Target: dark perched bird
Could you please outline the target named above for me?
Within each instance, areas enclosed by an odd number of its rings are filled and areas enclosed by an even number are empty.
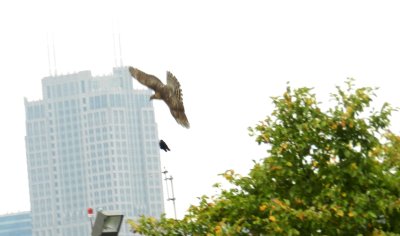
[[[172,115],[179,124],[188,129],[190,126],[189,122],[185,114],[185,110],[183,104],[182,93],[179,82],[173,74],[167,71],[167,83],[165,84],[161,82],[158,78],[154,76],[141,71],[137,68],[129,67],[130,74],[142,84],[153,90],[155,92],[150,98],[150,100],[154,99],[158,99],[162,100],[166,103],[169,108]]]
[[[159,143],[160,149],[164,150],[165,152],[170,151],[170,150],[166,143],[162,140],[160,140]]]

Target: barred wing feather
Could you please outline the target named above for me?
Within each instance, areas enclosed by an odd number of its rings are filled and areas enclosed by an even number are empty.
[[[155,91],[155,92],[159,92],[159,91],[164,85],[156,76],[148,74],[136,68],[130,67],[129,66],[129,70],[132,76],[137,79],[140,83]]]

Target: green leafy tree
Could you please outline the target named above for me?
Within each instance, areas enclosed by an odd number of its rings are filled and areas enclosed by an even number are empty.
[[[379,111],[371,109],[370,105],[374,96],[374,89],[368,87],[356,88],[349,78],[344,89],[337,87],[337,92],[331,95],[335,105],[323,112],[310,88],[291,89],[289,85],[282,96],[272,98],[275,108],[272,114],[253,128],[249,128],[250,134],[255,137],[258,143],[266,145],[268,156],[255,164],[247,176],[240,176],[230,169],[221,175],[234,187],[226,189],[216,184],[220,191],[217,195],[210,197],[202,196],[198,205],[189,207],[187,214],[180,220],[170,219],[163,216],[159,219],[143,217],[134,221],[129,221],[134,231],[146,235],[391,235],[400,234],[400,137],[389,131],[390,117],[393,110],[386,102]]]

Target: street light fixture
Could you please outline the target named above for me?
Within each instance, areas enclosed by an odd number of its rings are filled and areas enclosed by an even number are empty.
[[[123,217],[123,215],[119,213],[112,212],[100,211],[99,213],[98,211],[96,218],[93,228],[92,232],[92,236],[118,236],[119,231],[122,223]]]

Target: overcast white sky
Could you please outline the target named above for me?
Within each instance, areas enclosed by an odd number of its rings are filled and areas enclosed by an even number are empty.
[[[188,131],[175,123],[164,103],[155,101],[156,120],[159,126],[159,136],[166,141],[172,151],[168,153],[161,153],[161,163],[173,175],[178,216],[182,216],[190,204],[196,204],[198,196],[215,193],[211,185],[223,180],[217,175],[231,168],[245,175],[252,166],[252,160],[258,160],[266,155],[263,147],[256,144],[253,138],[248,136],[247,127],[253,126],[272,111],[270,96],[282,95],[287,81],[294,87],[305,86],[314,88],[321,101],[348,77],[354,77],[358,86],[379,86],[377,105],[385,101],[400,107],[400,95],[397,84],[400,77],[400,4],[395,1],[307,1],[183,1],[88,1],[42,1],[15,0],[0,2],[0,56],[1,96],[0,103],[2,110],[0,118],[0,214],[21,211],[30,210],[24,137],[25,129],[24,96],[31,100],[41,99],[41,79],[49,74],[49,68],[46,36],[54,37],[56,57],[57,73],[62,74],[91,69],[93,75],[110,74],[115,63],[113,40],[113,32],[120,32],[123,64],[137,67],[164,80],[166,70],[172,71],[181,83],[187,115],[192,126]],[[393,116],[394,132],[399,132],[399,115]],[[167,214],[172,217],[172,203],[166,202]],[[136,88],[144,88],[137,83]]]

